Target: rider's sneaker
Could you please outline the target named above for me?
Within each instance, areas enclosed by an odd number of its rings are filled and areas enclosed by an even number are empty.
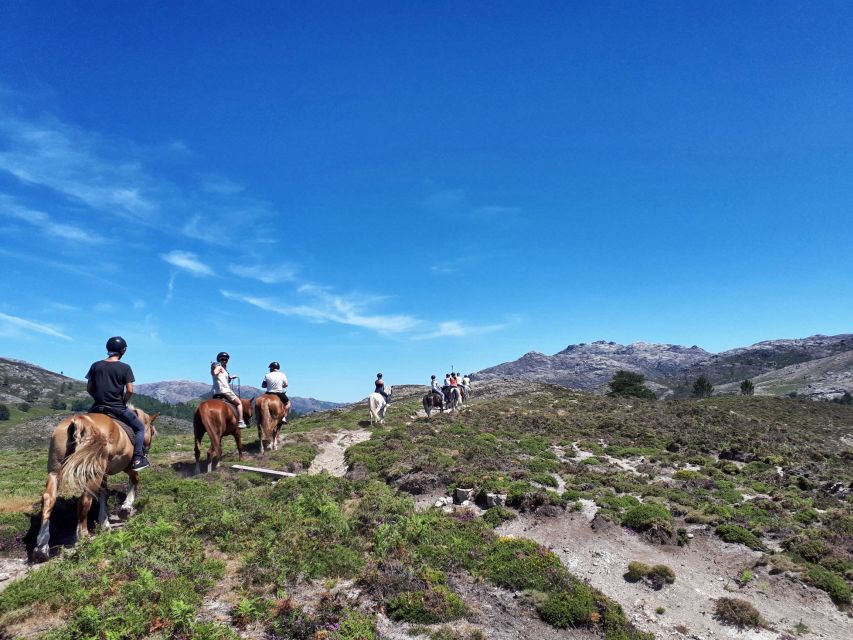
[[[130,469],[133,471],[139,471],[148,468],[150,464],[147,457],[143,457],[134,459]]]
[[[287,421],[287,417],[283,417],[285,418],[282,418],[282,422],[283,424],[287,424],[288,420]]]
[[[242,420],[238,422],[238,425],[239,429],[245,429],[247,428],[247,424]]]

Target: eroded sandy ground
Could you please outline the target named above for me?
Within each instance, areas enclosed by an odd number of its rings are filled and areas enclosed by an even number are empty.
[[[584,512],[567,512],[555,517],[542,517],[526,514],[501,526],[497,533],[529,538],[553,550],[571,571],[621,604],[634,625],[665,640],[691,638],[701,639],[776,640],[782,632],[790,632],[800,621],[811,629],[807,637],[831,640],[847,640],[853,638],[853,622],[833,604],[827,594],[784,575],[770,575],[765,568],[752,569],[757,577],[748,585],[741,589],[734,580],[744,568],[752,567],[761,555],[742,546],[724,543],[708,532],[697,531],[689,547],[663,546],[648,543],[639,535],[618,526],[593,531]],[[774,631],[741,631],[719,624],[713,617],[713,598],[734,597],[750,601],[774,627]],[[664,564],[676,571],[675,583],[656,591],[642,583],[629,583],[623,577],[629,562],[634,560],[650,564]],[[674,628],[681,624],[689,630],[686,637]],[[666,610],[662,615],[654,612],[659,606]]]
[[[343,431],[336,433],[331,441],[319,445],[319,450],[308,470],[308,474],[318,474],[324,471],[335,477],[342,477],[347,471],[345,456],[346,449],[371,438],[371,433],[367,428],[351,431]]]

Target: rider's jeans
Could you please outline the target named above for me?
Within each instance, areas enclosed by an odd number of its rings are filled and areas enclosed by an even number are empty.
[[[135,412],[129,408],[125,408],[120,414],[120,419],[129,425],[134,430],[134,458],[142,456],[144,444],[145,429],[144,425],[139,419]]]

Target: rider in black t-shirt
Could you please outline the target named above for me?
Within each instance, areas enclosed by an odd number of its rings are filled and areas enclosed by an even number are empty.
[[[129,425],[134,431],[134,451],[131,469],[137,472],[151,465],[143,454],[145,427],[133,410],[127,408],[127,403],[133,393],[134,376],[130,366],[120,361],[127,348],[127,342],[122,337],[113,337],[108,340],[106,345],[108,357],[92,364],[86,376],[88,381],[87,390],[94,401],[89,413],[104,413]]]

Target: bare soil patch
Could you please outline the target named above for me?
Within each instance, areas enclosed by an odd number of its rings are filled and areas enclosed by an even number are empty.
[[[529,538],[553,550],[571,571],[621,604],[632,623],[662,640],[683,640],[685,636],[674,628],[680,625],[689,629],[689,638],[744,639],[744,632],[722,625],[713,618],[714,599],[735,596],[751,602],[774,627],[774,631],[749,631],[750,639],[775,640],[781,632],[789,631],[802,621],[811,631],[810,637],[831,639],[852,638],[849,618],[837,609],[826,594],[783,574],[770,576],[764,568],[752,568],[761,555],[742,546],[724,543],[708,532],[698,530],[689,547],[662,546],[649,544],[638,535],[618,526],[592,531],[585,513],[567,513],[555,518],[537,518],[535,514],[523,514],[516,520],[505,523],[497,531],[502,534]],[[676,582],[657,591],[640,583],[629,583],[624,578],[628,563],[636,560],[650,565],[663,564],[675,570]],[[734,580],[744,568],[751,568],[757,577],[743,589]],[[654,611],[659,607],[666,609],[662,615]]]

